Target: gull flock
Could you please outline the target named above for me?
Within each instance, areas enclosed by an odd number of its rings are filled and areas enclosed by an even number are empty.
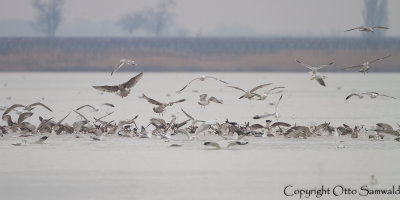
[[[50,107],[39,102],[28,105],[16,104],[6,107],[0,107],[4,111],[1,119],[7,123],[0,126],[0,136],[15,132],[25,139],[11,145],[22,146],[30,144],[44,144],[49,135],[72,134],[79,138],[85,135],[96,141],[102,141],[109,135],[117,135],[122,137],[157,138],[168,141],[177,135],[182,134],[189,140],[203,141],[205,146],[217,149],[228,149],[235,146],[247,145],[246,137],[268,137],[307,138],[325,135],[330,136],[348,136],[352,138],[358,138],[360,134],[371,134],[367,137],[373,140],[380,140],[384,138],[385,134],[393,136],[395,141],[400,141],[400,124],[397,129],[386,123],[377,123],[375,127],[368,130],[362,125],[357,125],[353,128],[345,124],[334,128],[329,122],[311,126],[301,126],[279,121],[280,116],[278,110],[279,104],[284,98],[283,93],[274,104],[274,111],[255,115],[252,119],[264,121],[255,124],[234,122],[227,120],[220,122],[214,121],[210,122],[192,117],[193,115],[181,109],[187,119],[177,123],[175,114],[167,122],[163,115],[164,111],[169,107],[175,107],[187,99],[180,99],[170,102],[161,102],[143,94],[141,98],[154,105],[153,112],[160,116],[149,119],[148,124],[138,126],[135,121],[139,116],[120,121],[106,120],[107,117],[112,116],[112,111],[99,118],[84,116],[80,111],[86,109],[96,112],[105,107],[112,108],[116,106],[107,102],[97,106],[89,105],[83,105],[73,110],[57,122],[53,118],[45,119],[40,116],[38,126],[25,121],[34,115],[33,111],[42,108],[50,112],[54,112]],[[191,80],[178,91],[179,94],[195,81],[215,81],[239,92],[239,99],[248,99],[245,101],[262,101],[274,94],[282,93],[286,87],[282,86],[273,87],[263,93],[257,92],[273,83],[264,83],[248,90],[232,85],[225,81],[213,76],[201,76]],[[127,97],[136,84],[143,78],[145,73],[141,72],[127,81],[117,85],[92,86],[93,88],[102,92],[114,93],[122,98]],[[297,59],[296,62],[310,70],[311,80],[316,80],[319,85],[326,86],[325,79],[328,77],[317,71],[333,65],[333,61],[324,65],[312,66]],[[359,93],[351,93],[344,99],[347,101],[354,97],[362,98],[367,95],[371,98],[383,97],[393,99],[397,98],[384,94],[371,91]],[[388,55],[357,65],[343,68],[343,70],[350,70],[356,68],[360,68],[359,72],[368,73],[369,65],[388,58],[392,55]],[[223,100],[213,96],[208,98],[208,94],[200,94],[198,103],[204,110],[209,103],[224,104]],[[135,60],[123,58],[114,68],[111,73],[112,75],[125,65],[136,66]],[[375,29],[389,29],[381,26],[373,27],[357,27],[345,31],[359,30],[372,33]],[[63,122],[72,112],[81,119],[70,124]],[[209,135],[220,136],[220,140],[207,141]],[[170,147],[181,147],[183,144],[171,144]],[[17,120],[13,121],[12,110],[17,116]],[[343,139],[337,147],[344,148]],[[28,141],[31,136],[40,138]],[[274,118],[274,122],[268,118]]]

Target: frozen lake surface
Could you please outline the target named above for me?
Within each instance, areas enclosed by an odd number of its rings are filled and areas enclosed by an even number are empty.
[[[296,189],[315,189],[323,186],[331,189],[338,185],[360,191],[360,187],[369,184],[371,174],[377,178],[379,184],[369,187],[387,189],[399,185],[400,143],[393,140],[394,136],[386,135],[382,141],[369,140],[365,133],[358,138],[328,136],[312,137],[305,139],[285,138],[281,136],[269,138],[246,137],[250,144],[226,150],[214,150],[203,145],[204,141],[221,140],[218,136],[205,135],[194,141],[187,141],[183,135],[173,136],[168,143],[160,139],[123,138],[114,135],[106,137],[104,141],[95,142],[87,134],[78,139],[71,135],[51,135],[44,145],[30,144],[18,147],[10,144],[22,141],[18,134],[8,134],[0,139],[0,193],[2,199],[227,199],[300,199],[299,195],[285,196],[284,187],[293,185],[291,192]],[[139,115],[138,125],[147,125],[151,117],[161,117],[152,112],[153,105],[138,97],[143,93],[155,99],[166,102],[186,98],[185,102],[169,107],[162,117],[168,121],[174,113],[180,123],[187,118],[178,111],[182,108],[198,119],[223,121],[227,118],[239,122],[263,123],[264,120],[252,120],[253,115],[274,111],[268,103],[278,100],[280,94],[274,94],[265,101],[250,101],[246,99],[237,99],[243,94],[216,81],[194,82],[180,94],[174,93],[200,73],[145,73],[142,79],[132,90],[128,97],[122,98],[114,94],[101,94],[90,86],[95,85],[110,85],[124,82],[135,75],[131,73],[117,73],[112,76],[107,73],[0,73],[0,106],[9,106],[15,103],[28,104],[41,101],[53,109],[53,114],[41,108],[34,109],[34,114],[28,121],[37,125],[39,114],[45,118],[54,117],[58,120],[74,109],[85,104],[99,105],[106,102],[114,104],[116,108],[100,110],[96,113],[81,111],[90,118],[100,116],[107,112],[115,112],[106,119],[120,121]],[[345,98],[349,93],[375,91],[400,98],[400,73],[385,74],[375,73],[364,75],[359,73],[327,74],[326,87],[322,87],[310,79],[307,73],[296,74],[276,73],[207,73],[228,82],[232,85],[247,89],[266,83],[274,83],[261,92],[275,86],[286,86],[280,106],[280,121],[306,126],[329,121],[334,127],[345,123],[351,126],[363,124],[369,127],[379,122],[388,123],[395,127],[400,121],[400,101],[387,98],[361,99],[355,98],[345,103]],[[318,199],[399,199],[400,195],[342,195],[338,197],[331,194]],[[224,100],[224,105],[211,104],[204,108],[197,104],[198,97],[202,92]],[[342,139],[346,148],[338,150],[337,145]],[[67,121],[72,122],[79,118],[71,114]],[[182,144],[182,147],[168,147],[173,143]],[[28,137],[28,141],[33,141],[41,136]]]

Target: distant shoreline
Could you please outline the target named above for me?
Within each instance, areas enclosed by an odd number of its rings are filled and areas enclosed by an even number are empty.
[[[132,58],[139,64],[133,71],[172,72],[272,72],[302,72],[306,69],[294,61],[298,58],[311,65],[320,65],[335,61],[334,65],[323,70],[339,73],[341,68],[359,64],[392,53],[392,58],[372,64],[371,72],[400,72],[400,38],[369,39],[363,38],[297,38],[287,37],[265,38],[96,38],[44,38],[36,37],[32,38],[0,37],[0,72],[20,72],[96,72],[109,71],[122,58]]]

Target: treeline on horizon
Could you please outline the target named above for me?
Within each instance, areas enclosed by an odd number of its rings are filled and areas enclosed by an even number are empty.
[[[300,59],[304,62],[313,65],[323,65],[335,60],[335,66],[325,71],[339,71],[340,67],[344,67],[361,64],[363,62],[384,56],[388,54],[393,54],[391,58],[375,64],[371,71],[400,71],[399,62],[400,38],[301,38],[285,37],[263,38],[61,38],[0,38],[0,71],[108,71],[123,58],[132,58],[139,64],[136,70],[151,71],[278,71],[288,72],[304,71],[304,67],[298,65],[294,59]]]

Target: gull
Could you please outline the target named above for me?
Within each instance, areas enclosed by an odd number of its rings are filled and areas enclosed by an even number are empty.
[[[346,97],[345,100],[349,100],[351,97],[355,96],[359,98],[360,99],[364,98],[363,97],[362,94],[356,93],[352,93]]]
[[[134,66],[137,65],[134,61],[135,60],[125,59],[121,59],[118,65],[116,65],[111,73],[112,76],[113,74],[113,73],[120,69],[120,68],[126,64],[126,65],[130,65]]]
[[[327,76],[322,75],[319,73],[316,74],[313,74],[310,80],[314,80],[314,79],[322,86],[326,86],[325,82],[324,81],[325,78],[326,80]]]
[[[144,98],[150,103],[158,106],[159,107],[154,107],[153,110],[154,112],[159,114],[164,112],[166,108],[166,107],[171,106],[176,103],[184,102],[187,99],[181,99],[177,101],[166,103],[162,103],[148,97],[144,94],[142,94],[143,98]]]
[[[90,108],[91,110],[95,112],[99,111],[99,108],[97,107],[95,107],[91,105],[87,104],[88,105],[84,105],[77,108],[76,110],[79,110],[86,107]],[[99,106],[102,106],[105,105],[103,106],[116,107],[112,104],[108,103],[104,103]]]
[[[276,119],[279,118],[278,107],[279,104],[283,96],[282,94],[279,99],[275,104],[275,112],[273,113],[265,113],[262,115],[257,115],[252,118],[254,119],[258,119],[270,117],[272,116],[276,118]]]
[[[365,62],[362,64],[349,67],[343,68],[343,70],[347,70],[355,68],[359,68],[361,67],[361,69],[359,71],[359,72],[368,73],[368,72],[370,68],[369,64],[371,64],[377,61],[385,59],[391,56],[391,54],[388,54],[390,55],[380,58],[370,61]]]
[[[379,96],[386,97],[393,99],[397,99],[394,97],[390,96],[383,94],[382,94],[375,92],[367,92],[365,93],[361,93],[364,94],[369,95],[371,99],[375,98]]]
[[[202,75],[204,76],[198,77],[192,80],[181,89],[177,92],[179,93],[183,91],[186,87],[194,81],[198,80],[201,81],[205,81],[207,79],[212,79],[217,80],[225,84],[229,84],[228,83],[222,80],[212,76],[208,76]]]
[[[370,32],[374,32],[375,29],[389,29],[389,28],[381,26],[377,26],[367,27],[359,26],[361,27],[358,27],[350,29],[343,31],[346,32],[356,30],[358,29],[359,31]]]
[[[306,64],[299,60],[297,60],[295,61],[299,63],[303,66],[306,67],[311,70],[310,73],[315,74],[319,73],[318,72],[318,70],[331,65],[334,63],[333,61],[328,64],[324,65],[314,66],[312,66],[308,64]]]
[[[277,89],[283,89],[286,87],[275,87],[263,93],[257,100],[265,100],[268,96],[269,94],[273,94],[282,92],[282,90],[275,92],[272,93],[272,91],[276,90]]]
[[[5,115],[11,111],[12,110],[18,107],[23,107],[24,109],[24,110],[28,111],[32,111],[35,107],[36,106],[41,106],[52,112],[53,112],[49,107],[39,102],[35,103],[29,105],[15,104],[8,108],[3,114],[4,115]]]
[[[228,149],[233,146],[238,145],[245,145],[249,143],[246,141],[229,141],[225,147],[223,148],[223,144],[222,146],[221,143],[217,142],[204,142],[203,145],[207,146],[211,146],[217,148],[215,149]]]
[[[244,97],[244,98],[248,98],[250,100],[254,97],[256,96],[260,98],[262,96],[253,92],[255,92],[255,91],[264,87],[273,84],[271,83],[267,83],[269,84],[264,84],[257,86],[249,91],[246,91],[238,87],[232,86],[226,86],[228,87],[236,89],[241,91],[245,93],[245,94],[238,98],[240,99]]]
[[[143,76],[143,72],[140,73],[126,82],[118,85],[108,86],[107,85],[101,86],[93,86],[95,89],[106,92],[117,93],[117,95],[121,96],[122,98],[128,96],[132,87],[136,85],[142,77]]]
[[[218,100],[218,99],[212,96],[207,99],[207,94],[201,94],[200,97],[200,101],[197,103],[200,105],[203,107],[204,107],[210,103],[211,102],[213,102],[221,104],[224,102],[222,100]]]

